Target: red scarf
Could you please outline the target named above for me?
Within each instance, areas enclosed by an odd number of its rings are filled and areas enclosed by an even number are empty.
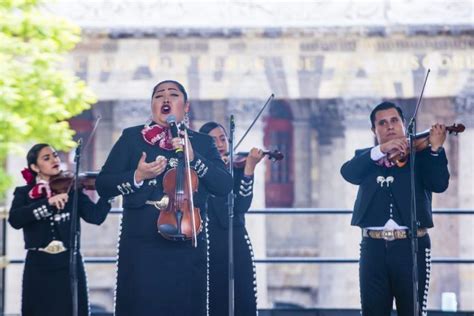
[[[171,141],[172,137],[169,128],[160,126],[156,124],[151,126],[147,123],[144,127],[141,132],[145,141],[146,142],[151,145],[155,145],[158,143],[159,147],[166,150],[171,150],[173,149]]]
[[[38,180],[36,185],[30,190],[28,194],[31,199],[36,199],[44,197],[49,198],[53,195],[53,194],[50,188],[49,183],[43,180]]]
[[[46,197],[48,198],[52,196],[53,194],[47,181],[37,178],[36,183],[33,187],[29,192],[28,194],[31,199],[37,199],[42,197]],[[27,183],[27,184],[31,185],[34,183],[35,177],[33,173],[28,168],[24,168],[21,172],[23,177]]]

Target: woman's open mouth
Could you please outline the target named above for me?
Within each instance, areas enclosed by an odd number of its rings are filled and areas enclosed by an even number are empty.
[[[169,114],[171,110],[171,107],[168,105],[163,105],[161,108],[161,113],[164,114]]]

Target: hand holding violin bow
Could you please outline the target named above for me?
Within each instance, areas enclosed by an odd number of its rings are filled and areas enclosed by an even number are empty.
[[[65,206],[68,201],[68,197],[69,197],[68,193],[60,193],[49,198],[48,201],[49,205],[56,207],[59,210],[63,210]]]
[[[405,156],[408,150],[408,140],[404,136],[399,138],[393,139],[384,143],[380,145],[380,149],[382,153],[387,154],[389,158],[393,156],[398,155]]]

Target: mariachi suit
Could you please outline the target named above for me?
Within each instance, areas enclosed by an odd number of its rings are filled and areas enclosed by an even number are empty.
[[[143,151],[147,154],[146,161],[150,162],[155,160],[157,156],[165,156],[168,160],[167,171],[176,161],[177,153],[145,142],[140,131],[145,127],[141,125],[125,129],[109,155],[97,179],[96,185],[99,193],[106,197],[123,195],[123,213],[120,237],[115,309],[117,316],[141,316],[156,315],[177,316],[206,315],[208,298],[207,293],[207,238],[205,229],[198,235],[197,248],[192,247],[191,241],[171,241],[164,238],[158,233],[157,226],[159,210],[152,205],[145,204],[149,201],[159,201],[164,195],[162,182],[165,172],[153,179],[145,180],[141,186],[137,187],[134,182],[134,174]],[[196,171],[199,181],[198,191],[194,195],[194,206],[200,208],[205,227],[206,223],[206,204],[209,193],[217,195],[226,195],[231,189],[231,179],[210,136],[191,131],[187,131],[194,151],[195,158],[191,163],[191,167]]]
[[[72,208],[73,192],[69,194],[69,199],[63,210],[59,211],[53,206],[49,205],[46,197],[31,199],[28,194],[34,185],[29,185],[16,188],[8,220],[12,227],[16,229],[23,229],[25,247],[28,251],[26,257],[23,276],[22,297],[22,316],[63,316],[72,314],[72,300],[69,270],[69,250],[54,255],[37,249],[44,248],[53,240],[62,241],[65,247],[69,249],[70,241],[70,221]],[[95,205],[84,193],[80,192],[78,198],[78,211],[80,217],[89,223],[99,225],[104,221],[111,207],[107,200],[101,198]],[[78,311],[80,316],[89,315],[86,278],[81,255],[78,254]]]
[[[394,167],[389,168],[377,165],[370,157],[372,147],[367,149],[357,150],[354,157],[342,166],[341,173],[346,181],[359,186],[357,197],[354,208],[351,224],[362,228],[373,227],[382,227],[390,219],[394,220],[398,225],[410,227],[410,204],[411,198],[410,161],[402,168]],[[396,301],[398,316],[411,315],[413,310],[412,289],[412,273],[411,242],[409,238],[390,241],[365,237],[361,241],[360,270],[360,283],[362,310],[363,315],[375,315],[380,316],[389,315],[394,297]],[[441,193],[447,189],[449,182],[449,174],[447,166],[447,159],[444,150],[438,153],[432,153],[430,147],[416,153],[415,166],[415,184],[418,228],[433,228],[431,199],[432,201],[432,192]],[[418,262],[420,315],[426,315],[426,309],[431,258],[431,249],[429,235],[418,238]]]
[[[233,235],[234,261],[235,316],[246,316],[257,315],[256,296],[256,280],[252,246],[245,225],[245,214],[250,207],[253,196],[253,176],[244,176],[244,168],[234,168],[234,192],[235,196],[234,205]],[[209,208],[208,212],[209,220],[208,224],[210,247],[210,316],[226,315],[228,311],[228,234],[229,221],[227,197],[210,197],[209,202]]]

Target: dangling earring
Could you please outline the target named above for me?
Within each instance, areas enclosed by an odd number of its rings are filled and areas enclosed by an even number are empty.
[[[185,112],[183,120],[183,122],[188,129],[189,127],[190,121],[189,117],[189,113],[187,112]]]

